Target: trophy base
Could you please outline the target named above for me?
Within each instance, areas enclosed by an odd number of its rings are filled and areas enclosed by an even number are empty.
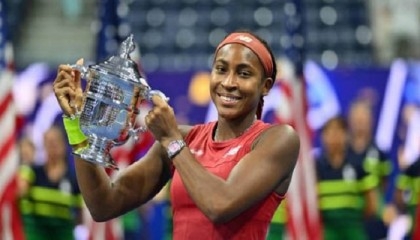
[[[100,156],[96,154],[98,153],[93,154],[80,152],[73,152],[73,154],[79,157],[84,160],[95,164],[100,165],[106,168],[110,168],[114,170],[119,170],[119,169],[114,160],[109,156]]]
[[[97,141],[98,139],[92,140],[94,141],[89,140],[89,146],[86,147],[73,152],[73,154],[88,162],[89,162],[102,166],[106,168],[110,168],[115,170],[119,169],[109,152],[109,147],[110,143],[107,141]]]

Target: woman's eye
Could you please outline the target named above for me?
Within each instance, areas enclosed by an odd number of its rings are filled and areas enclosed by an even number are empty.
[[[225,72],[225,68],[222,66],[216,66],[215,68],[216,72],[223,73],[221,72]]]
[[[252,74],[248,71],[241,71],[240,70],[239,75],[244,77],[248,77]]]

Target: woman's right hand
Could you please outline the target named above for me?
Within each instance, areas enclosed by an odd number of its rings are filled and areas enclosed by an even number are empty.
[[[83,97],[83,92],[81,84],[81,79],[80,72],[74,69],[68,65],[60,65],[58,68],[57,75],[54,81],[53,85],[53,89],[57,100],[64,114],[68,116],[74,115],[81,108]],[[83,59],[79,59],[76,63],[78,65],[83,65]]]

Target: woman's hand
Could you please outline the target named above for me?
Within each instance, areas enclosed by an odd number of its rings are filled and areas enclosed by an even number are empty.
[[[82,91],[80,72],[74,70],[71,66],[67,65],[60,65],[58,69],[56,78],[53,84],[53,89],[58,102],[64,114],[68,116],[74,115],[81,107],[82,103],[83,95],[83,89]],[[79,59],[75,64],[83,65],[83,59]]]
[[[164,142],[168,142],[172,140],[178,139],[182,139],[182,135],[178,128],[178,127],[174,113],[173,108],[169,106],[167,102],[158,95],[153,95],[151,100],[154,105],[145,118],[145,123],[147,127],[152,133],[157,141],[161,142],[165,146],[166,146]]]

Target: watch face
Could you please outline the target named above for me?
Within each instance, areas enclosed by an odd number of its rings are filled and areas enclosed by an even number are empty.
[[[170,159],[171,157],[171,159],[182,150],[182,148],[186,146],[185,143],[181,140],[177,140],[170,143],[169,144],[167,148],[167,152]]]
[[[168,146],[168,150],[172,152],[178,150],[179,148],[179,144],[177,142],[173,142]]]

